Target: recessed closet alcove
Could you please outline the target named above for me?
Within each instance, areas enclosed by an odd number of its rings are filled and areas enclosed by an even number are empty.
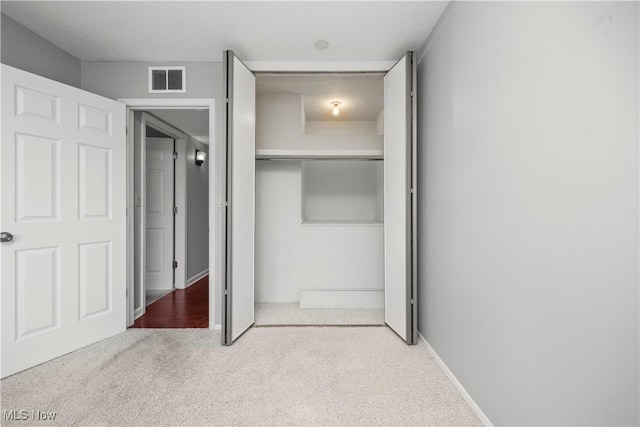
[[[383,176],[384,83],[382,73],[346,74],[260,74],[256,76],[255,253],[255,325],[292,324],[349,324],[384,325]],[[333,104],[339,102],[339,115],[333,115]]]
[[[414,53],[408,52],[386,72],[255,73],[231,51],[226,51],[224,66],[226,89],[226,179],[225,198],[217,204],[224,209],[225,255],[222,271],[223,344],[230,345],[253,325],[387,325],[409,344],[416,343],[416,209],[416,166],[415,70]]]

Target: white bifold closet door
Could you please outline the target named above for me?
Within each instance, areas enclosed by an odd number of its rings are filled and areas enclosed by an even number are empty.
[[[385,323],[409,344],[415,344],[417,339],[417,319],[416,210],[416,123],[415,114],[416,86],[415,81],[416,77],[413,51],[408,53],[384,76],[384,249],[385,279]]]
[[[0,146],[0,229],[3,233],[0,255],[2,346],[2,378],[124,331],[126,327],[126,203],[125,105],[3,64],[2,69],[2,142]]]
[[[226,191],[226,242],[225,279],[223,293],[223,327],[222,340],[224,345],[229,345],[254,324],[254,228],[255,206],[255,126],[256,86],[254,74],[230,51],[224,51],[224,66],[226,89],[226,148],[227,152]]]

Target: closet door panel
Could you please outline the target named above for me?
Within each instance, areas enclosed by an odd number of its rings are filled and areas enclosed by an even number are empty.
[[[415,95],[413,53],[408,53],[385,75],[384,82],[384,221],[385,283],[385,322],[402,338],[409,344],[416,343],[416,282],[414,264],[415,244],[413,223],[415,218],[415,167],[414,163],[415,135],[414,104],[412,94]]]
[[[225,63],[227,98],[226,142],[227,146],[227,195],[226,236],[227,247],[226,254],[226,275],[223,299],[223,344],[229,345],[254,324],[254,266],[255,180],[255,76],[230,50],[225,55]]]

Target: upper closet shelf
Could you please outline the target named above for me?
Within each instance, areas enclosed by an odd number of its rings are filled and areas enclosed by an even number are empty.
[[[319,150],[299,149],[295,150],[289,149],[256,149],[256,159],[283,159],[302,160],[325,159],[356,159],[379,160],[383,159],[383,149],[368,149],[346,150]]]

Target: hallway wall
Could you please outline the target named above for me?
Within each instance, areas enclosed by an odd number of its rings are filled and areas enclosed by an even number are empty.
[[[187,260],[186,270],[188,283],[193,282],[194,278],[200,277],[202,273],[209,269],[209,236],[208,232],[209,226],[209,173],[213,173],[213,168],[210,169],[211,157],[207,157],[204,163],[199,166],[195,164],[195,149],[209,153],[209,146],[191,137],[187,140],[186,154],[187,158]]]
[[[418,81],[419,135],[420,331],[495,425],[637,425],[639,421],[639,236],[638,113],[639,77],[638,2],[457,2],[450,5],[423,48]]]

